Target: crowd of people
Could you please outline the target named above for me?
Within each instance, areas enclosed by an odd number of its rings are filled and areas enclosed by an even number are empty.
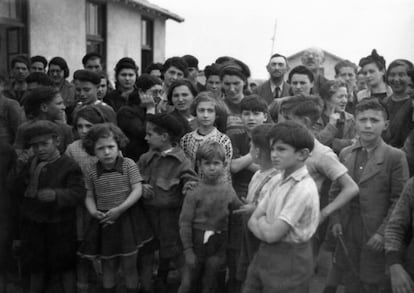
[[[176,272],[182,278],[177,292],[309,293],[310,280],[318,270],[318,259],[322,252],[329,254],[332,264],[326,280],[325,293],[336,292],[341,285],[347,293],[414,292],[414,181],[410,178],[414,169],[414,66],[409,60],[397,59],[389,64],[374,50],[356,64],[346,59],[335,64],[335,80],[328,80],[323,73],[324,52],[316,47],[303,51],[302,64],[291,69],[285,56],[274,53],[266,66],[270,79],[253,87],[249,66],[234,57],[222,56],[204,68],[205,84],[200,82],[198,60],[192,55],[168,58],[164,63],[153,63],[140,74],[133,58],[125,57],[116,63],[114,86],[104,70],[103,57],[97,53],[87,53],[82,60],[83,68],[72,73],[63,57],[52,58],[16,56],[11,63],[10,78],[0,77],[0,292],[5,292],[10,274],[17,274],[25,281],[27,293],[45,292],[54,278],[59,280],[65,293],[88,293],[97,284],[102,292],[114,292],[121,281],[128,292],[168,292],[169,273]]]

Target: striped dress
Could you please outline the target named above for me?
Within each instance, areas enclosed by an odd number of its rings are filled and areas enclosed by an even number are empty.
[[[139,247],[152,238],[152,234],[146,218],[143,213],[140,202],[139,201],[121,215],[113,224],[107,225],[101,225],[98,219],[92,218],[86,232],[84,242],[81,246],[80,251],[81,256],[89,258],[93,258],[110,259],[116,257],[133,255],[137,253]],[[88,192],[92,191],[94,193],[96,206],[98,210],[105,212],[120,205],[127,199],[131,192],[133,185],[141,182],[142,180],[139,170],[135,162],[128,158],[124,158],[119,156],[112,170],[105,170],[99,162],[91,166],[87,172],[86,181],[86,187]]]

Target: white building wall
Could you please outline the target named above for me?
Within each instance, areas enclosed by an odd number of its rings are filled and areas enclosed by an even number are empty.
[[[157,18],[159,19],[154,19],[154,52],[153,50],[154,56],[153,55],[154,62],[157,62],[164,63],[165,59],[166,37],[166,21],[165,19]]]
[[[67,62],[70,69],[70,80],[73,73],[76,69],[82,68],[81,58],[85,55],[86,50],[85,23],[85,0],[37,0],[35,1],[28,1],[29,5],[29,17],[28,21],[29,41],[29,51],[30,55],[43,55],[49,60],[56,56],[63,57]]]
[[[110,79],[114,80],[114,69],[117,61],[123,57],[129,57],[133,58],[139,67],[141,63],[141,16],[137,10],[123,4],[109,2],[107,5],[107,69]]]

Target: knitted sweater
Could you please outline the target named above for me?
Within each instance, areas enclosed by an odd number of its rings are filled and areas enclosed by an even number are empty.
[[[193,248],[192,233],[192,229],[196,229],[204,231],[211,231],[220,232],[228,230],[228,221],[230,210],[238,208],[242,205],[230,183],[226,182],[222,182],[218,184],[213,185],[202,182],[200,182],[185,198],[179,221],[180,227],[180,234],[184,250],[185,249]]]
[[[197,171],[196,168],[196,153],[199,146],[205,141],[209,140],[218,142],[224,146],[225,150],[226,160],[227,164],[226,169],[226,178],[231,182],[230,173],[230,163],[233,156],[233,151],[231,142],[230,138],[226,135],[222,133],[216,128],[206,135],[200,135],[197,129],[183,136],[181,140],[180,145],[186,155],[190,159],[193,169]]]

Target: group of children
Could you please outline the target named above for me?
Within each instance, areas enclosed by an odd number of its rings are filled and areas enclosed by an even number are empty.
[[[0,206],[11,221],[6,221],[4,237],[20,240],[22,266],[29,275],[29,292],[44,292],[51,275],[59,274],[64,292],[89,293],[91,279],[102,278],[102,292],[115,292],[121,274],[127,292],[167,292],[169,271],[176,269],[182,278],[177,292],[255,292],[302,293],[309,292],[311,278],[318,269],[318,258],[325,242],[332,242],[332,266],[324,292],[334,292],[341,283],[347,292],[413,292],[414,286],[410,277],[414,272],[409,253],[403,257],[405,241],[411,241],[409,230],[414,203],[406,158],[404,152],[385,143],[382,137],[388,126],[388,110],[375,97],[362,99],[355,105],[351,138],[338,137],[340,114],[327,108],[329,125],[317,132],[324,112],[319,98],[303,94],[282,98],[271,108],[261,96],[234,93],[232,102],[238,113],[224,116],[221,99],[208,90],[193,95],[189,80],[172,82],[167,98],[174,109],[160,111],[154,96],[146,91],[160,91],[161,83],[144,75],[139,81],[139,94],[130,113],[145,134],[140,137],[147,145],[134,161],[125,154],[129,139],[114,122],[114,112],[107,104],[98,101],[90,85],[98,86],[98,78],[85,71],[77,71],[74,76],[84,102],[73,109],[71,119],[77,140],[71,143],[72,131],[63,121],[65,107],[59,92],[50,88],[41,88],[26,97],[25,110],[30,120],[21,126],[16,135],[16,149],[1,145],[0,186],[11,200]],[[240,65],[231,63],[222,68],[221,77],[230,77],[229,87],[239,87]],[[330,98],[339,100],[344,110],[347,104],[338,95],[346,86],[333,83]],[[126,59],[118,64],[119,75],[137,70]],[[119,107],[117,122],[124,108],[123,93],[113,92]],[[216,127],[224,117],[232,131],[224,133]],[[8,248],[0,247],[1,259]],[[136,90],[132,84],[126,95]],[[328,145],[335,146],[339,157]]]

